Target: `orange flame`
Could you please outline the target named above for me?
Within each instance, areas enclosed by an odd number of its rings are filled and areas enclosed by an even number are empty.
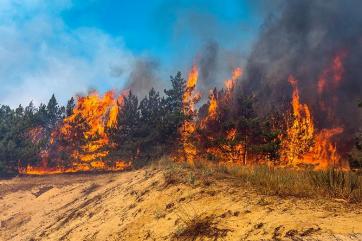
[[[61,136],[66,139],[73,135],[76,131],[77,121],[81,118],[83,124],[87,127],[77,138],[84,138],[84,142],[80,145],[80,150],[76,149],[70,154],[72,161],[66,167],[61,159],[56,167],[48,167],[48,155],[46,151],[42,156],[41,167],[34,167],[30,165],[23,167],[19,167],[19,174],[40,175],[64,173],[83,172],[98,170],[109,171],[120,171],[130,166],[130,164],[123,161],[115,161],[112,165],[108,165],[103,159],[108,155],[109,151],[105,147],[110,144],[105,128],[113,127],[117,122],[118,112],[118,106],[123,104],[123,95],[116,97],[113,91],[106,92],[103,97],[94,91],[88,95],[78,97],[77,104],[73,111],[72,115],[64,119],[59,130],[52,133],[50,143],[55,143],[55,139]]]
[[[108,151],[102,150],[104,146],[108,144],[109,142],[108,138],[105,132],[105,127],[110,127],[116,124],[118,112],[117,100],[116,99],[113,91],[109,91],[101,98],[97,92],[93,92],[87,96],[82,97],[78,97],[78,101],[72,115],[65,119],[64,120],[63,125],[61,129],[61,133],[66,136],[70,134],[73,130],[73,124],[80,115],[90,127],[84,134],[86,140],[85,144],[81,147],[82,151],[81,153],[77,152],[72,153],[72,158],[75,160],[79,160],[85,162],[91,162],[105,157],[108,155]]]
[[[215,95],[216,94],[212,91],[211,90],[210,96],[208,111],[208,117],[206,118],[210,119],[214,119],[213,120],[217,117],[217,108],[218,106],[217,101]]]
[[[347,55],[345,51],[341,51],[340,53],[336,54],[330,66],[323,71],[318,80],[317,85],[318,94],[323,94],[326,90],[328,86],[331,88],[335,89],[339,87],[343,78],[344,70],[343,62],[346,56]],[[328,82],[331,82],[331,85],[328,85]]]
[[[230,92],[231,91],[233,90],[236,84],[236,81],[242,77],[244,72],[242,68],[238,67],[233,70],[231,79],[225,81],[225,86],[226,90]]]
[[[316,169],[325,169],[331,167],[341,167],[346,168],[346,167],[337,151],[335,144],[331,143],[331,138],[343,132],[343,128],[325,129],[322,130],[318,133],[316,133],[313,120],[308,105],[300,103],[299,91],[297,87],[297,81],[290,75],[288,82],[293,86],[292,103],[291,101],[292,109],[292,122],[287,131],[286,136],[282,141],[282,149],[281,154],[282,158],[288,165],[295,166],[311,165]]]
[[[242,143],[235,141],[237,134],[237,130],[234,128],[227,130],[217,130],[222,133],[211,133],[207,138],[209,142],[214,143],[207,147],[206,146],[205,152],[220,162],[227,163],[240,163],[244,159],[245,149]],[[209,100],[208,113],[206,117],[201,121],[200,126],[203,130],[204,129],[210,128],[209,125],[213,126],[213,122],[217,121],[218,117],[218,111],[219,106],[227,106],[231,103],[232,97],[232,93],[236,84],[236,81],[241,77],[243,73],[242,69],[238,67],[233,70],[231,79],[225,81],[225,92],[217,92],[216,90],[210,91]],[[215,139],[219,139],[221,136],[224,140],[219,143],[217,140],[215,143]]]
[[[322,111],[324,111],[327,115],[326,117],[330,120],[335,121],[334,111],[333,111],[338,100],[337,96],[333,96],[333,94],[340,86],[342,82],[345,70],[344,69],[343,62],[347,55],[347,51],[341,51],[336,54],[331,63],[320,75],[317,84],[317,92],[319,96],[319,105]],[[324,98],[329,97],[328,100]]]
[[[200,95],[198,93],[194,93],[195,88],[198,80],[198,67],[194,64],[188,76],[188,79],[186,85],[186,89],[183,96],[183,111],[185,115],[191,116],[195,115],[195,103],[200,99]],[[181,134],[182,150],[185,161],[191,164],[194,164],[194,161],[197,151],[196,147],[190,142],[190,138],[196,130],[196,123],[192,120],[185,120],[180,130]]]
[[[28,165],[25,167],[19,167],[18,170],[19,174],[34,175],[50,175],[66,173],[88,172],[93,171],[108,171],[106,172],[115,171],[121,171],[131,167],[131,164],[123,161],[119,161],[115,162],[115,164],[111,166],[106,165],[104,162],[98,161],[100,162],[93,162],[92,165],[81,164],[79,163],[71,167],[34,167],[30,165]]]

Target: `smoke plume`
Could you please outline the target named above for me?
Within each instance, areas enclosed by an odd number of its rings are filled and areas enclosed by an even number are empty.
[[[147,92],[153,87],[156,89],[161,89],[160,86],[162,84],[159,80],[158,75],[159,62],[152,58],[148,58],[140,58],[136,60],[133,66],[127,83],[126,88],[130,89],[132,92],[142,98],[149,93]]]
[[[358,129],[361,119],[357,106],[362,97],[362,16],[359,12],[362,8],[362,1],[354,0],[341,1],[337,0],[324,1],[320,0],[292,0],[283,2],[280,11],[267,18],[248,60],[246,68],[247,73],[241,87],[243,93],[255,95],[260,103],[259,110],[265,113],[282,104],[288,103],[291,95],[291,88],[287,80],[289,75],[293,75],[297,79],[300,92],[301,101],[310,106],[318,128],[329,128],[340,126],[344,128],[346,134],[354,133]]]

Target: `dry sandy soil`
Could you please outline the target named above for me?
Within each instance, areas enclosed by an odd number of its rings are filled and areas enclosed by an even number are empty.
[[[165,176],[165,172],[159,169],[146,168],[146,169],[121,173],[65,175],[34,177],[20,177],[0,181],[0,240],[154,240],[362,240],[362,207],[332,200],[285,198],[260,195],[250,188],[244,188],[231,179],[218,178],[199,181],[191,178],[189,182],[179,182],[175,179]],[[196,226],[196,234],[192,226]]]

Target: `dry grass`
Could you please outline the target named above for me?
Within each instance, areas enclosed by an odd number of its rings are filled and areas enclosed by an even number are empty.
[[[181,223],[172,237],[172,240],[193,241],[199,239],[204,240],[205,237],[211,240],[217,240],[222,239],[227,236],[227,233],[231,230],[227,229],[218,227],[218,221],[216,215],[196,214],[196,212],[189,214],[184,210],[178,214],[179,219]]]
[[[244,182],[250,184],[258,190],[266,194],[282,196],[311,197],[320,197],[320,196],[339,199],[354,203],[362,203],[362,176],[355,172],[332,169],[322,171],[300,170],[295,170],[283,168],[270,168],[266,166],[245,167],[241,166],[234,166],[232,167],[223,167],[221,171],[231,174],[231,175],[239,178]]]
[[[271,168],[267,166],[252,166],[254,167],[235,165],[211,165],[208,163],[200,163],[195,166],[176,163],[162,159],[163,162],[157,164],[165,168],[165,179],[167,184],[176,183],[182,183],[194,185],[204,184],[204,185],[212,183],[210,179],[222,176],[226,177],[232,177],[241,183],[252,187],[257,191],[263,194],[275,195],[283,197],[291,196],[298,197],[320,197],[333,198],[337,200],[352,203],[362,203],[362,174],[351,171],[344,171],[333,169],[321,171],[301,170],[296,170],[284,168]]]

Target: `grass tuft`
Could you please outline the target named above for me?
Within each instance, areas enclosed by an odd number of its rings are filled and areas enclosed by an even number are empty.
[[[214,215],[208,216],[202,215],[189,215],[179,215],[179,217],[182,222],[174,234],[171,240],[195,241],[193,240],[199,239],[203,240],[203,238],[209,238],[213,240],[218,240],[219,238],[223,238],[227,236],[227,234],[230,230],[217,227],[218,222]]]

